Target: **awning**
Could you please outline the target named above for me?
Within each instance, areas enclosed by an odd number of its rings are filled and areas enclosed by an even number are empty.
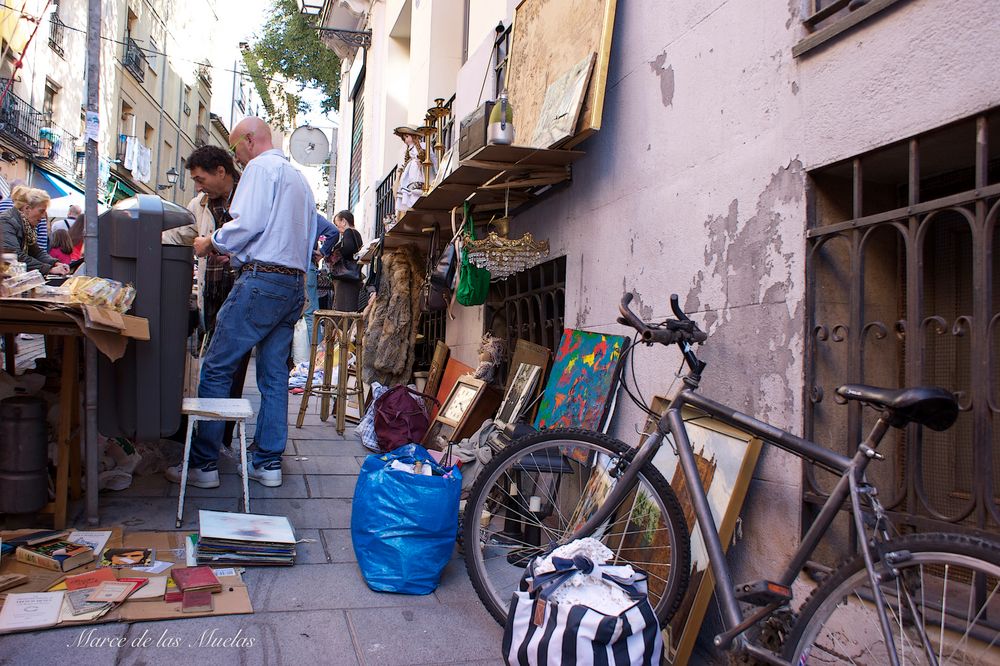
[[[36,167],[32,176],[32,186],[48,192],[51,198],[55,199],[67,196],[74,193],[81,195],[85,194],[79,186],[68,181],[61,177],[48,172],[40,168]]]
[[[108,195],[110,203],[116,203],[125,198],[136,196],[137,192],[130,186],[113,174],[108,181]]]

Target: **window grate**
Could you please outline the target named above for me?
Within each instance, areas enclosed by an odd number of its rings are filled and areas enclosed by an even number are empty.
[[[353,116],[351,153],[348,207],[352,208],[360,201],[362,154],[363,138],[364,86],[362,81],[358,87],[353,100]]]

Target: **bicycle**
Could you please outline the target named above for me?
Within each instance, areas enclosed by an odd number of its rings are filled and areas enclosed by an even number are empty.
[[[615,554],[615,564],[632,564],[649,575],[649,596],[662,627],[670,619],[683,598],[690,572],[690,543],[684,514],[675,492],[651,462],[668,434],[685,478],[685,488],[714,576],[723,629],[712,641],[718,648],[748,659],[779,665],[836,662],[879,664],[1000,663],[1000,545],[974,536],[938,533],[903,536],[893,527],[864,471],[871,462],[883,458],[875,449],[890,427],[900,428],[911,422],[944,431],[958,418],[956,398],[942,388],[920,387],[897,390],[858,385],[841,386],[837,394],[880,410],[876,425],[849,458],[700,395],[697,391],[706,364],[698,359],[693,346],[708,338],[680,309],[675,294],[670,301],[675,318],[656,325],[645,325],[629,308],[631,293],[621,301],[619,322],[635,329],[642,344],[678,345],[688,370],[652,434],[636,449],[600,433],[575,429],[554,429],[529,434],[501,449],[481,472],[470,493],[464,517],[465,558],[473,587],[491,614],[503,624],[510,595],[519,583],[527,560],[572,540],[589,536],[600,538]],[[700,478],[681,410],[687,407],[791,453],[840,477],[779,579],[735,585],[704,489],[690,480]],[[795,616],[791,611],[792,585],[847,501],[860,550],[822,579]]]

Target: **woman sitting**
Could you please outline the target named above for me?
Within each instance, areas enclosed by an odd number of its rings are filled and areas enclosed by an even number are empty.
[[[25,263],[27,270],[38,270],[41,274],[64,275],[69,274],[69,266],[52,257],[39,246],[35,229],[44,217],[51,197],[43,190],[18,185],[10,195],[15,207],[0,213],[0,228],[2,232],[4,252],[17,253],[18,261]]]

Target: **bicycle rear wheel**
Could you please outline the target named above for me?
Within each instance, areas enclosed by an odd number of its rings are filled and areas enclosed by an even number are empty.
[[[947,534],[921,534],[893,540],[883,545],[884,558],[876,564],[899,664],[1000,664],[1000,548],[995,544],[963,535]],[[785,658],[795,664],[891,664],[873,599],[872,590],[863,560],[859,554],[834,571],[802,607],[799,620],[785,642]]]
[[[555,429],[520,438],[495,456],[481,473],[469,496],[464,515],[464,538],[465,558],[472,585],[489,612],[502,624],[506,619],[508,604],[521,579],[529,559],[569,540],[574,531],[601,506],[631,460],[634,450],[619,441],[598,433],[574,429]],[[640,469],[637,486],[616,508],[610,519],[594,535],[615,553],[614,564],[630,564],[648,574],[648,596],[662,625],[675,611],[683,596],[690,570],[689,540],[684,514],[671,487],[650,463]]]

